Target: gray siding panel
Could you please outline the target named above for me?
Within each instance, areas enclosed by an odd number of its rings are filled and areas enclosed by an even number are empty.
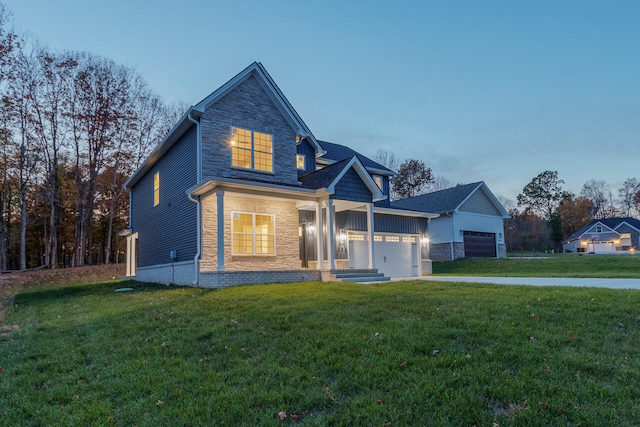
[[[298,177],[314,172],[316,170],[316,166],[315,149],[304,139],[297,147],[297,153],[305,156],[305,170],[298,170]]]
[[[192,260],[197,250],[197,205],[188,199],[185,190],[195,184],[197,179],[196,130],[195,124],[157,163],[132,189],[131,219],[133,232],[138,232],[138,266],[142,267],[173,262],[169,252],[177,250],[177,262]],[[160,204],[154,207],[153,190],[155,172],[160,172]]]
[[[496,208],[487,195],[481,189],[472,194],[471,196],[459,209],[460,211],[480,214],[496,216],[501,216],[500,212]]]
[[[381,233],[427,234],[427,219],[423,218],[396,216],[398,215],[378,214],[374,214],[374,231]],[[347,211],[336,213],[336,228],[358,231],[367,231],[367,221],[365,212]]]

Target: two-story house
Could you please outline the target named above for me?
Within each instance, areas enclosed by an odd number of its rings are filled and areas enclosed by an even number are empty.
[[[378,271],[388,276],[418,276],[432,272],[428,249],[427,222],[435,215],[391,207],[388,199],[389,181],[394,172],[345,146],[317,140],[261,64],[253,63],[185,113],[125,185],[130,191],[130,226],[120,234],[127,238],[127,275],[141,281],[212,287],[220,287],[238,284],[325,280],[335,279],[343,271]]]

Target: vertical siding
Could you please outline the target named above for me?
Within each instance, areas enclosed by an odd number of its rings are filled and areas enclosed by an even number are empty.
[[[477,190],[479,191],[474,192],[471,196],[459,209],[460,211],[467,212],[496,216],[500,216],[500,213],[482,189]]]
[[[341,180],[336,184],[335,193],[330,197],[333,199],[345,200],[370,203],[372,200],[372,195],[370,190],[364,183],[356,171],[351,167],[343,176]]]
[[[195,125],[190,128],[140,181],[132,189],[131,216],[133,232],[139,232],[138,266],[142,267],[172,262],[169,251],[177,250],[177,262],[192,260],[197,250],[197,205],[188,199],[185,190],[197,182],[196,129]],[[160,172],[160,204],[154,207],[153,192],[153,180],[155,172]]]
[[[315,171],[316,162],[315,155],[315,149],[304,139],[297,147],[297,154],[301,154],[305,156],[305,170],[298,170],[298,178],[307,174]]]
[[[421,234],[427,233],[427,224],[428,222],[426,218],[407,217],[385,214],[374,214],[374,231],[384,233]],[[365,212],[350,211],[336,212],[336,228],[358,231],[367,231],[367,221]]]
[[[201,119],[203,160],[202,158],[203,177],[216,177],[252,179],[276,183],[296,185],[299,180],[296,165],[296,132],[289,124],[257,78],[252,75],[207,109]],[[232,125],[273,135],[273,173],[267,173],[231,168],[230,136]]]

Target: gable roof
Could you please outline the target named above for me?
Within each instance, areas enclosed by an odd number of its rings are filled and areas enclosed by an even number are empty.
[[[321,159],[327,161],[327,163],[337,162],[357,156],[365,167],[371,172],[386,175],[393,176],[397,175],[394,171],[384,166],[346,146],[326,141],[318,140],[325,152]]]
[[[452,187],[451,188],[392,202],[390,206],[407,209],[442,214],[456,211],[477,191],[482,188],[483,191],[496,208],[503,218],[509,218],[509,215],[483,181]]]
[[[195,125],[195,121],[199,119],[207,108],[222,98],[251,76],[255,76],[262,87],[280,111],[285,119],[301,138],[306,138],[316,150],[318,156],[323,155],[324,151],[307,126],[289,102],[261,63],[254,62],[194,106],[190,107],[136,171],[125,183],[125,188],[130,188],[137,183],[189,128]]]
[[[297,130],[299,137],[304,137],[322,154],[324,151],[317,141],[308,127],[289,102],[268,72],[262,64],[258,62],[254,62],[247,67],[193,107],[202,113],[210,106],[229,93],[250,76],[255,75],[260,83],[286,119],[293,128]]]
[[[625,217],[621,218],[615,218],[595,219],[580,229],[562,242],[562,243],[566,243],[570,241],[579,239],[597,224],[601,224],[606,227],[616,232],[617,228],[625,224],[626,224],[634,228],[640,232],[640,220],[630,217]]]
[[[349,159],[345,159],[330,165],[324,168],[298,178],[303,188],[315,189],[326,188],[331,195],[335,192],[335,186],[352,166],[372,194],[374,201],[383,200],[386,198],[365,167],[357,155],[355,155]]]

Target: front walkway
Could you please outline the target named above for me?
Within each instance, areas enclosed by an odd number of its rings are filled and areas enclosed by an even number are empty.
[[[640,290],[640,279],[621,279],[599,278],[550,278],[504,277],[488,277],[466,276],[424,276],[419,278],[413,277],[392,277],[390,281],[413,280],[440,281],[503,284],[539,286],[563,286],[586,287],[594,287],[616,289],[633,289]]]

